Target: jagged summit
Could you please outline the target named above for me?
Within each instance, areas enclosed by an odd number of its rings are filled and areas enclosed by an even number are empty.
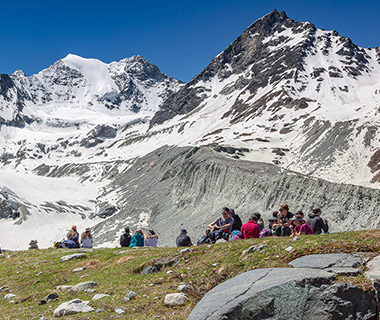
[[[293,69],[303,68],[301,66],[303,59],[302,46],[298,48],[297,44],[304,41],[305,47],[316,30],[313,24],[306,22],[297,22],[287,17],[285,12],[280,13],[274,9],[272,12],[261,18],[251,25],[233,42],[221,53],[213,59],[207,67],[173,97],[165,102],[161,109],[152,120],[151,125],[160,124],[178,114],[186,114],[201,104],[202,99],[200,99],[192,92],[188,92],[191,87],[200,82],[207,82],[212,78],[217,76],[219,80],[224,80],[230,77],[234,74],[241,74],[243,78],[250,78],[255,87],[267,85],[269,77],[274,77],[272,81],[277,78],[280,73],[286,73]],[[293,41],[289,47],[289,50],[283,50],[285,43]],[[266,69],[266,77],[262,77],[260,73]],[[245,85],[241,82],[238,86]],[[272,48],[271,53],[267,52]]]
[[[26,76],[24,72],[20,69],[15,70],[11,75],[11,78],[25,78]]]
[[[214,58],[207,67],[176,93],[167,99],[152,119],[150,125],[152,131],[176,124],[186,128],[184,134],[191,135],[190,131],[197,135],[196,142],[200,144],[221,143],[243,146],[256,150],[255,157],[267,162],[271,157],[264,156],[266,147],[264,143],[292,151],[287,157],[284,151],[272,151],[278,155],[271,158],[273,162],[306,173],[318,173],[324,177],[327,170],[329,178],[340,180],[342,176],[348,175],[359,184],[372,175],[367,167],[364,173],[355,173],[341,166],[331,171],[325,169],[344,160],[358,166],[364,153],[367,163],[375,151],[370,146],[377,133],[373,128],[373,122],[379,122],[380,92],[380,49],[363,49],[337,32],[318,29],[310,22],[298,22],[275,10],[251,25],[221,53]],[[366,138],[360,143],[366,151],[355,149],[356,132],[367,132]],[[202,119],[202,124],[197,125],[197,119]],[[343,150],[352,150],[342,154]]]

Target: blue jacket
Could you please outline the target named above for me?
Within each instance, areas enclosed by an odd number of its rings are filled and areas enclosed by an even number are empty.
[[[135,233],[132,237],[131,242],[129,246],[130,247],[136,247],[134,246],[143,247],[144,245],[144,238],[141,234],[137,233]]]

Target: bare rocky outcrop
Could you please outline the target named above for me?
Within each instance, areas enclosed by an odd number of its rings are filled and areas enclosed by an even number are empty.
[[[373,291],[364,291],[357,287],[343,283],[334,283],[335,275],[320,269],[284,268],[274,268],[272,269],[260,269],[249,271],[231,279],[210,290],[195,307],[189,316],[187,320],[248,319],[256,320],[263,319],[321,319],[325,320],[342,319],[376,319],[377,312],[375,295]]]

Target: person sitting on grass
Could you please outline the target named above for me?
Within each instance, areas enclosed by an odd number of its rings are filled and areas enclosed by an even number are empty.
[[[258,217],[256,214],[252,214],[248,222],[243,225],[241,229],[241,234],[244,239],[255,238],[259,238],[260,230],[260,228],[257,221],[258,221],[259,218]]]
[[[312,235],[314,234],[312,229],[311,228],[305,221],[301,215],[295,215],[291,220],[293,224],[289,226],[291,227],[289,228],[293,231],[292,232],[290,236],[293,237],[303,235]]]
[[[229,209],[229,213],[230,217],[232,217],[234,221],[231,229],[232,231],[236,230],[241,231],[242,223],[242,222],[239,216],[235,213],[234,209]]]
[[[65,246],[69,248],[78,248],[80,247],[79,242],[79,234],[75,225],[73,225],[71,229],[67,234],[67,239],[68,240],[64,241]]]
[[[131,242],[131,238],[130,231],[129,227],[125,227],[125,232],[121,235],[120,240],[120,246],[123,247],[129,247],[129,246]]]
[[[128,246],[131,247],[143,247],[144,245],[144,236],[143,232],[139,227],[139,230],[138,228],[133,236],[132,236],[130,245]]]
[[[317,208],[315,209],[313,209],[312,214],[309,215],[309,220],[308,218],[307,223],[313,230],[314,234],[321,234],[323,230],[324,233],[328,233],[329,228],[327,219],[323,219],[320,217],[321,213],[321,209]]]
[[[289,236],[291,233],[290,226],[292,221],[290,220],[293,216],[293,213],[289,212],[289,208],[287,204],[281,204],[280,207],[279,212],[277,216],[276,232],[276,236]]]
[[[177,247],[184,247],[191,246],[193,245],[190,238],[187,234],[187,233],[186,229],[181,229],[180,234],[176,239],[176,243]]]
[[[217,240],[222,238],[228,241],[229,234],[231,233],[232,226],[234,221],[232,217],[230,216],[229,215],[229,209],[225,206],[222,210],[222,216],[211,223],[210,223],[208,227],[209,227],[211,231],[207,234],[207,237],[212,241],[210,242],[215,243]]]
[[[85,232],[82,233],[81,237],[81,241],[83,248],[92,248],[93,240],[93,238],[91,234],[91,229],[86,227]]]
[[[257,220],[256,220],[258,225],[259,225],[260,230],[261,232],[264,228],[264,220],[262,218],[260,213],[259,212],[255,212],[254,214],[257,218]]]
[[[158,237],[158,235],[152,230],[148,230],[148,232],[145,239],[145,246],[152,247],[157,247]]]
[[[274,236],[275,234],[276,225],[277,221],[277,217],[270,217],[268,220],[269,224],[268,231],[268,236]]]

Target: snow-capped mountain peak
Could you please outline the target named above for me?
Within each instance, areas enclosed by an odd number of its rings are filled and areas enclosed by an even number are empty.
[[[86,186],[98,185],[98,189],[90,194],[97,199],[95,208],[87,198],[83,209],[80,199],[74,204],[85,217],[91,209],[102,219],[114,213],[127,211],[129,197],[135,190],[135,181],[141,177],[151,183],[141,172],[154,171],[153,179],[166,182],[177,174],[168,159],[162,167],[153,159],[141,161],[136,160],[157,149],[152,157],[160,157],[164,145],[208,147],[214,152],[222,152],[236,159],[275,164],[279,172],[303,173],[306,181],[320,178],[339,183],[349,183],[376,188],[380,186],[380,48],[361,48],[337,32],[318,29],[311,23],[294,21],[284,13],[274,10],[251,25],[201,72],[185,85],[166,75],[140,55],[109,63],[70,54],[37,74],[27,77],[20,71],[0,76],[0,160],[4,170],[14,170],[59,179],[66,177],[78,180]],[[142,207],[151,200],[149,186],[144,186],[145,192],[138,207],[141,214],[129,221],[147,221],[157,204],[151,204],[149,211]],[[210,164],[205,169],[217,181],[224,173]],[[136,164],[131,180],[124,186],[132,163]],[[108,233],[113,233],[114,220],[106,220]],[[285,190],[288,186],[274,179],[278,189]],[[65,204],[54,202],[54,208],[65,211]],[[189,159],[199,148],[194,148],[182,158]],[[173,195],[165,188],[165,196],[176,196],[177,189],[172,187]],[[71,181],[66,181],[65,190],[69,189]],[[49,203],[44,210],[48,212],[53,204]],[[251,167],[247,161],[241,167]],[[12,174],[5,177],[12,182]],[[25,181],[33,180],[30,174]],[[111,181],[118,180],[119,186]]]

